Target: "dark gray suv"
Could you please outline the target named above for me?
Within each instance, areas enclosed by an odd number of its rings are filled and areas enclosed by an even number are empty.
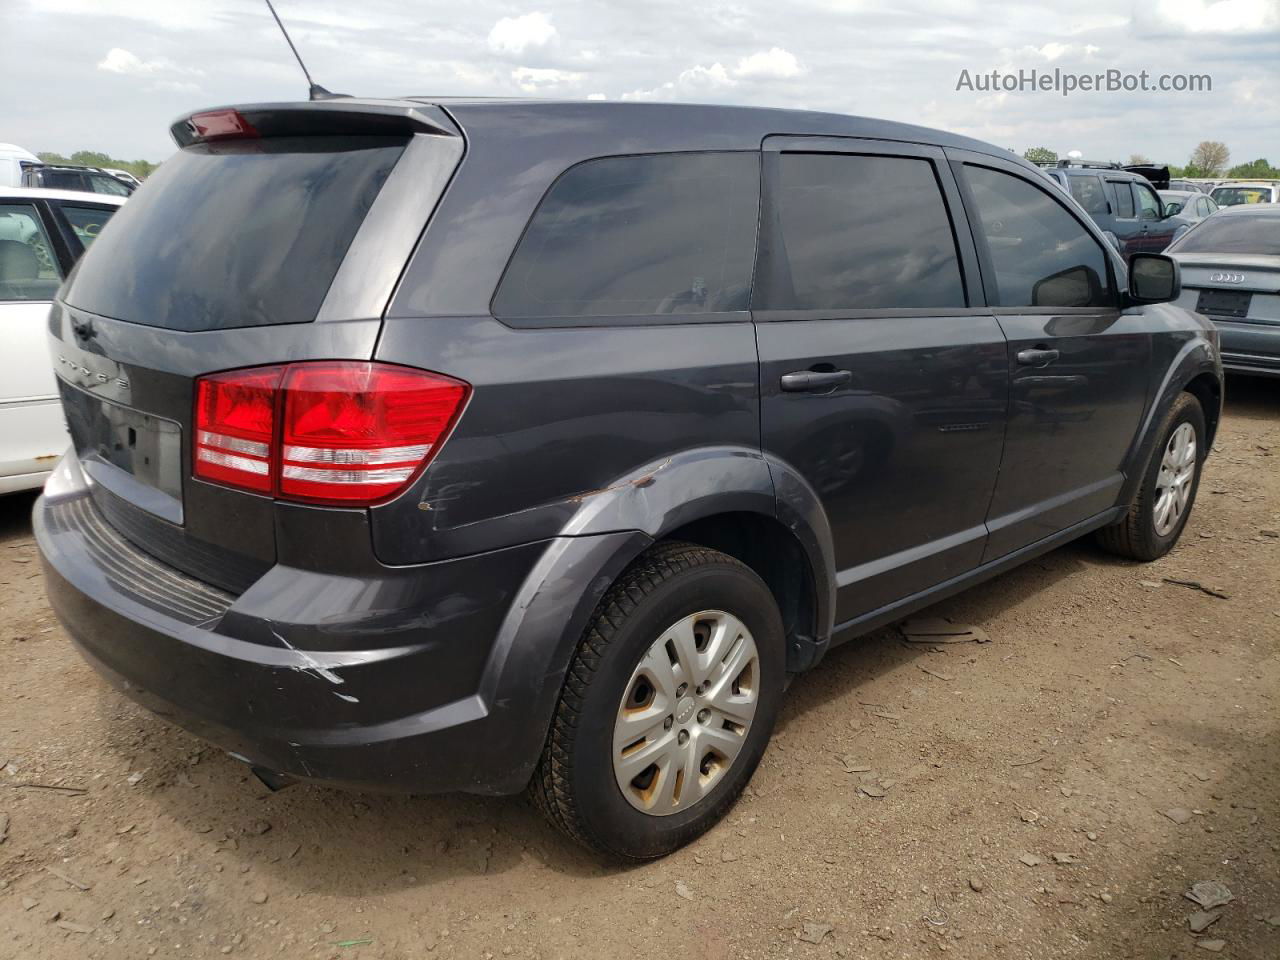
[[[733,804],[766,748],[788,675],[815,667],[831,647],[1092,531],[1119,554],[1149,560],[1171,549],[1186,522],[1220,413],[1222,376],[1213,326],[1167,301],[1179,295],[1177,265],[1158,254],[1123,262],[1081,210],[1031,166],[985,143],[911,126],[815,113],[702,106],[346,99],[208,110],[174,124],[179,149],[113,219],[65,286],[48,325],[73,444],[34,510],[53,608],[88,659],[127,694],[250,763],[271,783],[294,778],[421,792],[530,793],[569,835],[621,858],[661,856],[708,829]]]

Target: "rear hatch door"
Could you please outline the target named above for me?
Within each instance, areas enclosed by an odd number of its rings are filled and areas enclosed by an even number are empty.
[[[276,506],[272,498],[192,478],[194,383],[202,374],[311,359],[370,359],[387,300],[445,182],[462,153],[462,141],[441,110],[419,104],[347,100],[330,103],[274,104],[206,112],[180,121],[172,129],[180,148],[113,217],[64,287],[49,319],[51,350],[73,445],[92,483],[95,502],[110,524],[136,544],[174,567],[228,590],[241,592],[276,561]]]

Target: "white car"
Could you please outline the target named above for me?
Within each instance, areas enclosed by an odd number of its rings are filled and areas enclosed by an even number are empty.
[[[0,494],[39,487],[69,443],[47,345],[46,322],[51,303],[67,272],[126,198],[101,194],[33,188],[0,187],[0,490]]]
[[[0,142],[0,188],[21,186],[25,166],[41,164],[38,157],[21,147],[11,143]]]

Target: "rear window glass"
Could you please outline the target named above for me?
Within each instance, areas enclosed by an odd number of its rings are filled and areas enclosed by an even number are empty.
[[[1280,256],[1280,214],[1260,213],[1256,215],[1215,215],[1201,222],[1188,232],[1170,248],[1170,252],[1183,253],[1214,253]]]
[[[186,147],[164,163],[114,216],[111,225],[80,263],[65,297],[69,304],[105,316],[168,329],[188,331],[306,322],[315,317],[351,241],[403,149],[403,139],[375,137],[301,137],[241,141]]]
[[[932,164],[924,159],[866,155],[784,154],[780,158],[776,193],[777,221],[764,243],[755,307],[770,310],[790,310],[964,307],[966,300],[951,223]]]
[[[1219,187],[1212,191],[1212,199],[1217,203],[1223,206],[1229,206],[1272,202],[1273,192],[1270,187]]]
[[[565,318],[637,316],[743,311],[748,309],[758,213],[759,178],[757,153],[698,153],[600,158],[571,168],[548,191],[519,244],[493,301],[494,315],[506,318]]]

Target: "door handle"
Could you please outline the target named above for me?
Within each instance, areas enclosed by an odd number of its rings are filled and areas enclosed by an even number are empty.
[[[1057,360],[1060,355],[1060,351],[1056,349],[1036,348],[1019,351],[1016,356],[1017,362],[1022,365],[1035,366],[1045,366]]]
[[[827,390],[850,383],[852,379],[852,372],[848,370],[820,371],[807,370],[788,373],[782,376],[780,382],[781,389],[785,392],[798,392]]]

